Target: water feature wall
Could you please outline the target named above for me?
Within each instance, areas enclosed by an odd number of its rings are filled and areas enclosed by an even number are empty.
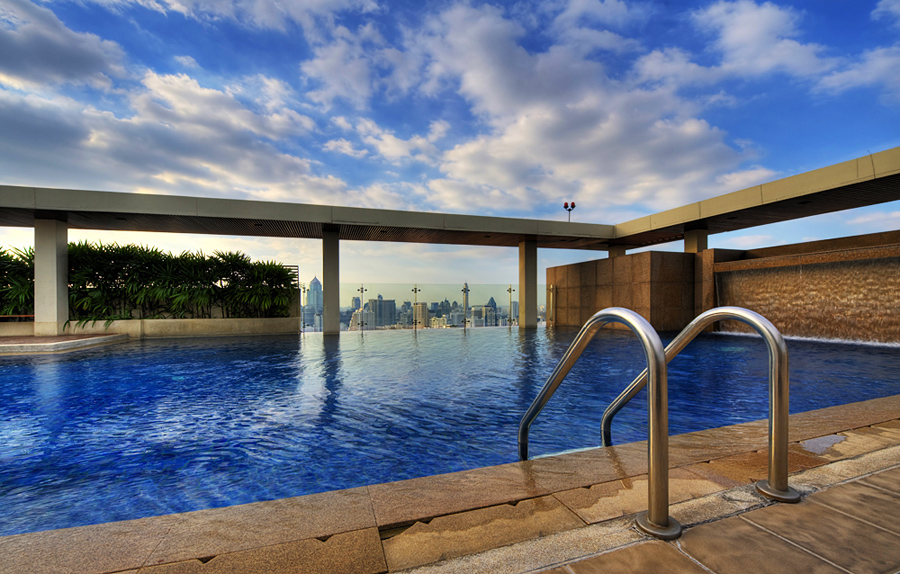
[[[765,316],[785,335],[821,338],[887,342],[900,341],[900,245],[809,254],[771,257],[719,263],[714,266],[716,301],[718,305],[734,305],[749,308]],[[729,331],[750,331],[745,325],[730,321],[722,324],[719,329]]]
[[[678,331],[702,312],[716,306],[731,305],[748,308],[765,316],[785,335],[792,336],[884,342],[900,342],[900,231],[896,231],[744,251],[720,249],[709,249],[697,254],[654,252],[645,252],[547,269],[548,325],[581,326],[595,312],[610,306],[621,306],[637,311],[659,331]],[[749,332],[750,328],[738,322],[727,321],[714,326],[715,330]]]

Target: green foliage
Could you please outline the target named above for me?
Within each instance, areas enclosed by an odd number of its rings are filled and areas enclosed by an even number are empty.
[[[33,315],[34,301],[34,253],[32,247],[22,250],[13,248],[9,253],[0,247],[0,315]]]
[[[293,277],[287,268],[275,262],[253,262],[245,254],[233,252],[217,252],[212,256],[188,252],[176,255],[146,246],[112,244],[108,245],[81,242],[68,244],[70,320],[79,323],[137,318],[211,318],[219,309],[223,317],[287,317],[294,292],[292,287]],[[7,252],[0,249],[0,314],[33,314],[33,250]]]

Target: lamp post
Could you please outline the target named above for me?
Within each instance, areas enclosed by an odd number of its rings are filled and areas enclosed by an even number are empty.
[[[305,326],[304,306],[303,302],[306,296],[308,289],[304,283],[299,283],[299,289],[301,294],[300,305],[300,326],[301,334],[305,332],[304,326]]]
[[[416,283],[411,291],[414,293],[413,321],[414,325],[414,332],[417,328],[418,320],[416,315],[417,309],[417,294],[422,290],[418,288]]]
[[[361,293],[360,300],[360,312],[359,321],[360,333],[364,330],[365,323],[364,318],[365,317],[364,310],[364,306],[362,302],[364,299],[364,293],[368,290],[365,289],[363,284],[361,284],[360,288],[356,290]]]
[[[511,332],[512,318],[511,295],[516,290],[512,288],[510,284],[507,290],[509,294],[508,318],[509,331]]]
[[[564,208],[568,213],[568,221],[571,222],[571,212],[575,209],[576,205],[574,201],[570,202],[572,203],[566,202],[564,204]]]
[[[468,298],[468,294],[470,291],[468,287],[467,283],[465,283],[463,288],[461,291],[463,294],[463,320],[464,332],[467,327],[467,316]]]

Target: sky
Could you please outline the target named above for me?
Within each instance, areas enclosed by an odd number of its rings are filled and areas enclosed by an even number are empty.
[[[369,0],[0,0],[0,184],[291,202],[530,218],[566,221],[563,201],[577,201],[572,221],[613,224],[900,145],[900,0],[710,1],[545,0],[541,1]],[[341,242],[342,283],[516,283],[518,250],[506,248]],[[167,250],[242,250],[254,258],[299,265],[305,281],[321,273],[321,244],[311,240],[70,231],[70,240],[147,244]],[[711,247],[751,248],[900,228],[900,202],[709,237]],[[540,282],[546,267],[605,256],[602,252],[539,250]],[[33,245],[32,229],[0,228],[0,247]],[[682,250],[679,242],[656,248]]]

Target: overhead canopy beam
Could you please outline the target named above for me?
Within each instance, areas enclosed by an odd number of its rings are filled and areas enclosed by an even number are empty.
[[[317,205],[124,193],[0,186],[0,226],[33,227],[35,218],[62,219],[68,222],[69,228],[227,235],[321,239],[325,229],[337,231],[339,240],[379,241],[517,247],[524,239],[535,239],[539,248],[555,248],[605,250],[615,228],[611,225],[421,212],[411,212]]]
[[[615,225],[615,236],[609,243],[630,248],[642,247],[684,239],[687,234],[690,241],[702,238],[701,230],[707,235],[751,228],[763,225],[900,200],[900,147],[734,192]]]

